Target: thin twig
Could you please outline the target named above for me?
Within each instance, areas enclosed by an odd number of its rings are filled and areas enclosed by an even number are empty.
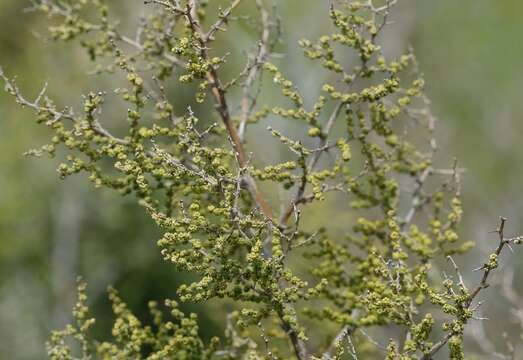
[[[240,123],[238,131],[240,139],[243,141],[244,139],[246,127],[249,115],[253,106],[250,103],[250,98],[249,93],[253,83],[262,71],[262,67],[269,53],[268,47],[269,45],[270,32],[269,15],[263,5],[262,0],[256,0],[256,4],[260,12],[262,25],[261,39],[258,45],[258,52],[254,58],[253,63],[249,70],[245,81],[243,85],[243,97],[241,101],[241,112]]]
[[[280,221],[279,222],[281,227],[285,227],[287,223],[294,211],[296,205],[301,203],[305,200],[303,198],[307,184],[307,176],[303,176],[302,181],[298,188],[296,193],[291,202],[286,206],[284,211],[280,217]],[[323,135],[320,139],[318,148],[324,148],[327,144],[328,140],[328,136],[330,132],[344,105],[343,103],[339,103],[335,108],[331,114],[328,120],[324,130]],[[320,159],[324,151],[316,151],[313,155],[307,167],[307,173],[312,172]]]

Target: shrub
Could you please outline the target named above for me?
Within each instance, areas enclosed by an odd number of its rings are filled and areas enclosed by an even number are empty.
[[[38,122],[53,130],[51,142],[29,154],[55,156],[58,147],[66,148],[68,155],[57,171],[61,178],[84,172],[95,187],[108,188],[135,199],[165,233],[158,243],[163,258],[178,269],[198,275],[198,279],[177,289],[180,302],[204,302],[218,297],[232,300],[236,309],[229,314],[225,333],[206,342],[199,337],[197,316],[184,314],[173,299],[165,302],[170,318],[166,319],[156,303],[150,302],[152,326],[134,316],[113,288],[108,291],[115,315],[112,341],[97,342],[88,333],[96,321],[89,315],[85,282],[79,281],[78,302],[73,311],[75,323],[53,333],[47,347],[50,359],[94,358],[201,359],[342,359],[346,358],[429,359],[446,347],[451,359],[464,359],[464,329],[476,316],[480,297],[503,249],[522,240],[504,237],[505,219],[497,227],[498,246],[478,270],[483,274],[479,285],[466,285],[452,256],[470,250],[472,243],[459,241],[458,228],[463,214],[460,196],[460,169],[455,161],[449,168],[438,167],[434,158],[438,148],[434,133],[436,124],[413,51],[392,59],[380,47],[381,34],[386,31],[393,0],[378,6],[372,2],[340,1],[324,11],[332,23],[332,32],[317,39],[300,41],[299,45],[326,81],[304,94],[279,68],[276,52],[281,21],[264,0],[245,2],[234,0],[218,10],[215,2],[191,0],[146,0],[144,5],[155,10],[140,22],[135,36],[127,36],[109,13],[108,2],[101,0],[34,0],[32,9],[43,13],[52,21],[48,31],[56,41],[78,41],[96,65],[95,72],[119,82],[122,73],[126,83],[115,91],[121,100],[103,91],[85,94],[81,111],[59,106],[47,96],[45,87],[34,101],[26,99],[14,81],[1,72],[7,91],[23,106],[35,111]],[[228,58],[241,55],[220,52],[219,38],[234,38],[234,30],[225,32],[235,21],[254,28],[260,34],[242,67],[231,78]],[[128,109],[113,131],[108,131],[104,109],[122,100]],[[317,215],[319,203],[346,223],[334,227],[327,215],[321,225],[305,220],[308,211]],[[271,165],[262,163],[263,146],[285,148],[282,160]],[[261,132],[265,127],[272,138],[262,146],[247,141],[246,130]],[[383,348],[365,331],[377,327],[391,339]],[[266,92],[281,92],[277,104],[266,103]],[[440,276],[439,266],[450,266],[455,276]],[[195,96],[180,102],[176,95],[189,91]],[[310,94],[319,94],[314,101],[309,101]],[[291,132],[286,123],[296,123]]]

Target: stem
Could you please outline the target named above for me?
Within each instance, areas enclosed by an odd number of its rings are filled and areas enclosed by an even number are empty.
[[[244,169],[248,164],[248,158],[236,128],[232,121],[223,86],[222,86],[215,68],[211,66],[207,74],[207,78],[211,86],[211,91],[215,101],[217,110],[231,140],[232,145],[236,154],[239,167]],[[209,38],[203,31],[198,20],[195,16],[195,11],[196,5],[194,0],[189,3],[185,15],[193,32],[199,33],[200,50],[200,54],[203,59],[208,60],[207,45]],[[273,213],[265,197],[258,188],[256,182],[249,174],[245,174],[245,179],[251,196],[265,217],[272,220],[273,218]],[[235,0],[226,12],[227,16],[236,7],[240,4],[241,0]],[[222,16],[219,21],[220,25],[225,20]]]
[[[282,214],[280,218],[280,226],[285,227],[291,216],[295,210],[295,206],[303,201],[304,194],[307,184],[307,179],[305,175],[293,199],[287,206]],[[321,149],[326,147],[328,140],[328,136],[343,106],[343,103],[339,103],[334,110],[329,118],[325,128],[324,133],[320,141],[318,149]],[[309,163],[307,173],[313,171],[319,160],[324,151],[319,151],[315,152]]]
[[[304,342],[299,338],[297,333],[283,317],[283,313],[280,311],[278,311],[278,315],[280,319],[282,328],[288,335],[293,347],[296,357],[300,360],[304,360],[308,359],[307,350]]]
[[[482,268],[484,271],[482,278],[480,282],[474,290],[472,291],[468,300],[465,304],[465,308],[469,308],[473,301],[481,291],[489,286],[487,282],[489,276],[493,269],[486,264]],[[507,219],[503,217],[500,217],[500,223],[498,227],[495,231],[498,235],[499,239],[499,243],[494,253],[498,258],[505,246],[515,239],[504,239],[504,230]],[[428,353],[423,356],[421,360],[431,360],[434,354],[438,352],[450,339],[454,334],[453,332],[449,332],[439,341],[435,344],[433,346]]]
[[[248,73],[247,77],[243,86],[243,97],[241,103],[241,111],[242,109],[239,128],[239,136],[242,141],[244,140],[245,132],[249,115],[255,104],[255,100],[253,100],[251,105],[249,92],[252,85],[255,80],[259,75],[262,69],[262,65],[264,64],[266,59],[269,54],[269,41],[270,33],[269,14],[265,9],[261,0],[256,0],[256,4],[259,9],[262,23],[261,39],[258,48],[258,52],[255,56],[253,62],[254,62]]]

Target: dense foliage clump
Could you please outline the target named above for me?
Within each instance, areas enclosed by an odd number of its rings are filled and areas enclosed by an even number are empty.
[[[13,80],[1,73],[7,90],[20,104],[36,111],[37,120],[54,131],[50,143],[28,153],[36,156],[61,154],[56,149],[66,147],[68,156],[57,169],[61,178],[84,172],[95,187],[109,188],[136,199],[165,233],[157,242],[163,257],[178,269],[198,275],[197,280],[177,288],[179,301],[202,302],[215,298],[233,299],[236,309],[228,315],[227,331],[208,342],[199,338],[197,316],[181,312],[173,299],[165,303],[171,318],[164,318],[156,303],[151,303],[152,326],[135,317],[113,288],[109,292],[115,315],[112,341],[98,342],[88,334],[95,321],[89,316],[84,283],[80,281],[78,302],[74,310],[75,323],[54,333],[47,347],[51,359],[93,358],[202,359],[344,359],[348,358],[429,359],[445,347],[451,359],[464,359],[464,331],[479,307],[478,299],[504,248],[522,239],[504,237],[505,218],[498,227],[499,245],[479,270],[484,274],[480,284],[468,288],[452,255],[466,252],[473,244],[459,240],[458,229],[462,216],[460,193],[460,170],[455,163],[440,168],[434,161],[438,146],[433,134],[436,124],[414,54],[410,50],[392,59],[380,47],[380,35],[386,31],[393,1],[389,0],[378,6],[371,1],[339,1],[325,9],[325,17],[331,17],[332,31],[315,39],[302,39],[299,44],[304,54],[325,76],[325,82],[309,93],[319,94],[313,102],[280,69],[275,52],[282,22],[264,0],[248,1],[235,0],[216,10],[216,2],[189,0],[149,0],[144,3],[155,10],[140,21],[135,37],[126,36],[109,13],[109,3],[101,0],[35,0],[32,9],[49,16],[51,38],[62,41],[78,41],[95,64],[95,72],[125,83],[114,91],[129,110],[111,122],[103,117],[115,97],[104,91],[85,94],[81,111],[57,105],[42,91],[34,101],[26,99]],[[225,75],[229,54],[217,53],[219,38],[235,35],[225,31],[233,22],[245,22],[260,34],[241,68],[232,78]],[[333,196],[347,205],[345,233],[333,232],[328,221],[317,227],[302,223],[311,204],[328,203]],[[282,146],[287,150],[282,162],[265,165],[257,154],[264,151],[247,142],[246,130],[261,131],[259,125],[272,136],[266,147]],[[366,331],[381,328],[391,340],[381,346]],[[282,96],[277,104],[265,103],[264,93],[277,90]],[[180,104],[176,94],[189,89],[195,95]],[[283,122],[299,123],[301,130],[288,134]],[[449,266],[454,276],[441,276],[437,266]]]

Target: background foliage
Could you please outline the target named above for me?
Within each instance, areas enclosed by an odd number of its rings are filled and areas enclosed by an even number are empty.
[[[161,261],[155,244],[158,234],[152,223],[137,206],[109,192],[88,187],[83,179],[69,178],[61,185],[50,163],[22,157],[22,153],[45,140],[49,135],[36,127],[29,112],[21,112],[4,93],[0,93],[0,241],[0,334],[0,357],[30,359],[40,358],[49,330],[67,322],[75,293],[75,274],[82,273],[90,285],[90,297],[97,320],[109,319],[110,306],[106,299],[105,286],[113,283],[136,313],[147,313],[147,300],[173,297],[175,287],[188,275],[173,272],[171,267]],[[435,112],[441,120],[438,137],[444,148],[442,156],[456,157],[467,170],[463,186],[465,214],[464,237],[478,242],[478,248],[467,255],[470,268],[478,266],[474,261],[478,254],[488,254],[493,240],[486,232],[496,227],[498,215],[510,216],[510,233],[521,233],[522,201],[517,200],[522,186],[518,175],[523,170],[522,151],[518,144],[523,124],[519,120],[523,111],[520,99],[523,80],[519,67],[523,52],[523,45],[518,39],[523,33],[520,16],[523,6],[519,1],[406,1],[395,12],[397,25],[392,25],[389,46],[403,48],[409,43],[414,46],[426,79]],[[81,100],[77,95],[92,89],[94,80],[83,76],[89,65],[79,49],[43,41],[35,31],[44,32],[41,17],[23,12],[24,0],[3,0],[0,4],[0,62],[10,74],[19,74],[19,85],[34,96],[46,80],[50,81],[50,93],[65,103],[79,104]],[[317,12],[326,5],[313,0],[290,0],[278,5],[288,46],[294,46],[298,39],[315,33],[327,23],[318,23]],[[488,324],[487,334],[498,334],[501,328],[509,331],[518,329],[506,308],[507,302],[490,290],[491,299],[483,310],[486,315],[497,314]],[[225,324],[225,311],[221,311],[227,304],[213,302],[206,309],[199,308],[204,336],[209,336]],[[299,73],[301,58],[294,58],[292,49],[279,49],[288,59],[289,69],[283,69],[303,90],[315,82],[314,75]],[[514,289],[523,294],[522,268],[516,256],[502,262],[507,274],[513,269],[515,273]],[[145,11],[141,1],[125,3],[120,2],[122,17]],[[339,214],[329,214],[318,209],[315,221],[343,221]],[[502,338],[489,336],[494,347],[503,348]],[[222,45],[241,48],[246,40],[239,39],[235,43]],[[267,149],[266,157],[278,157],[277,150]],[[107,336],[108,325],[101,324],[97,329]],[[477,344],[478,356],[485,350]]]

